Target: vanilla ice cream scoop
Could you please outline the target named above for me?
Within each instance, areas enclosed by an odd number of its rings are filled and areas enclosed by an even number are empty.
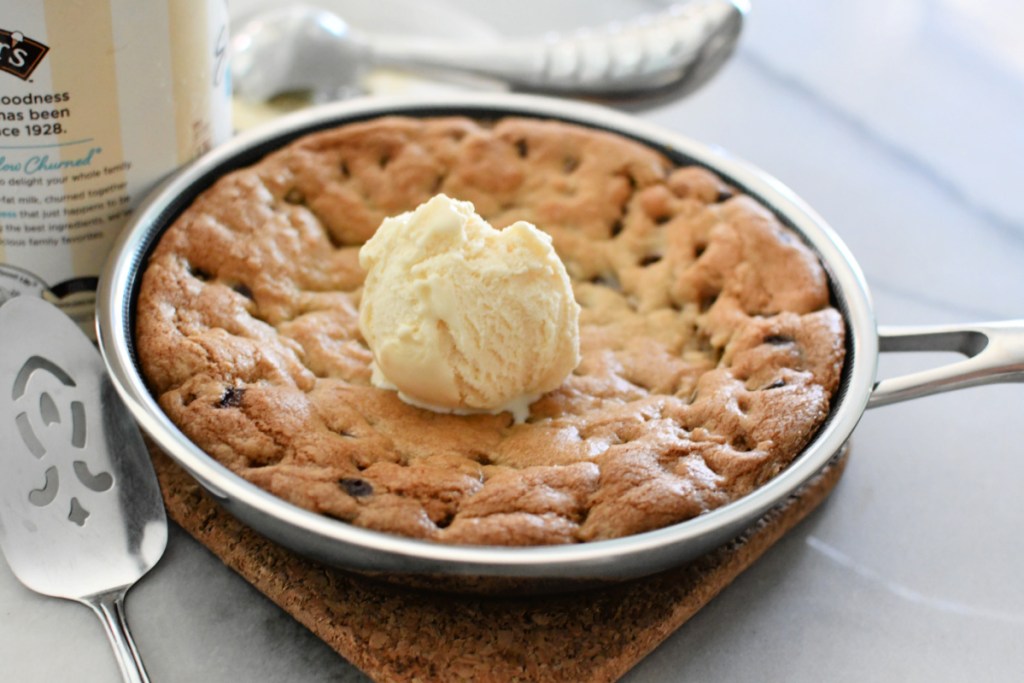
[[[377,386],[397,390],[404,402],[438,411],[463,413],[511,411],[517,421],[525,420],[531,402],[560,385],[579,362],[578,308],[565,268],[553,249],[550,237],[524,220],[498,231],[476,214],[472,204],[439,194],[413,211],[386,219],[359,253],[360,263],[367,272],[360,308],[360,329],[374,355],[372,382]]]

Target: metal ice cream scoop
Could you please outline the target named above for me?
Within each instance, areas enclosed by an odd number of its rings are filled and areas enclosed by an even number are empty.
[[[287,92],[310,92],[314,101],[327,101],[360,94],[365,73],[373,66],[398,67],[420,71],[456,73],[501,81],[517,89],[559,94],[620,98],[670,91],[676,96],[689,93],[708,80],[727,61],[738,39],[749,4],[746,0],[692,0],[672,6],[664,12],[597,29],[526,39],[472,42],[365,34],[352,30],[342,18],[322,8],[295,4],[262,13],[237,26],[231,42],[232,85],[236,96],[256,103]]]
[[[71,319],[43,300],[23,295],[0,305],[0,548],[15,576],[29,588],[43,594],[80,601],[92,608],[104,624],[125,681],[136,683],[149,681],[138,652],[128,630],[124,606],[125,593],[161,558],[167,542],[167,524],[159,486],[139,430],[116,393],[97,350]]]

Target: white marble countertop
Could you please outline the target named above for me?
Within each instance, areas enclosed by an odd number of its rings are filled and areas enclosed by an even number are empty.
[[[830,222],[857,257],[872,290],[880,325],[1024,319],[1024,50],[1018,34],[1024,8],[1012,0],[867,0],[823,3],[812,0],[756,0],[739,51],[717,79],[692,97],[637,113],[667,128],[724,148],[781,178]],[[824,505],[624,678],[630,683],[674,681],[1018,681],[1024,668],[1024,547],[1016,534],[1024,513],[1024,384],[982,387],[869,410],[854,433],[852,459],[841,483]],[[128,594],[128,615],[153,681],[364,681],[363,676],[174,526],[162,562]],[[36,595],[21,586],[0,560],[0,680],[31,683],[65,679],[88,683],[117,680],[117,670],[98,621],[85,607]],[[448,7],[521,32],[583,24],[581,6],[599,20],[659,8],[658,2],[553,3],[547,0],[508,3],[449,0]],[[881,374],[888,376],[946,358],[884,355]]]

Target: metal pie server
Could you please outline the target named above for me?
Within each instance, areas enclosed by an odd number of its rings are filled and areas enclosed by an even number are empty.
[[[167,542],[167,522],[159,486],[139,430],[116,393],[98,351],[70,318],[41,299],[21,296],[0,305],[0,548],[13,572],[26,587],[43,594],[80,601],[93,609],[104,624],[125,681],[144,682],[149,680],[127,626],[124,604],[125,593],[161,558]]]

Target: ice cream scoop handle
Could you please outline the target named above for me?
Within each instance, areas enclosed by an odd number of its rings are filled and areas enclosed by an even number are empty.
[[[698,76],[700,62],[719,62],[733,49],[749,4],[744,0],[696,0],[675,6],[662,13],[592,31],[550,35],[539,39],[482,43],[464,43],[404,37],[372,36],[365,44],[372,61],[382,65],[424,68],[473,74],[503,81],[525,89],[598,94],[626,93],[668,86]]]
[[[150,681],[127,624],[124,607],[124,599],[127,587],[108,592],[83,600],[95,612],[102,622],[117,659],[123,680],[127,683],[149,683]]]

